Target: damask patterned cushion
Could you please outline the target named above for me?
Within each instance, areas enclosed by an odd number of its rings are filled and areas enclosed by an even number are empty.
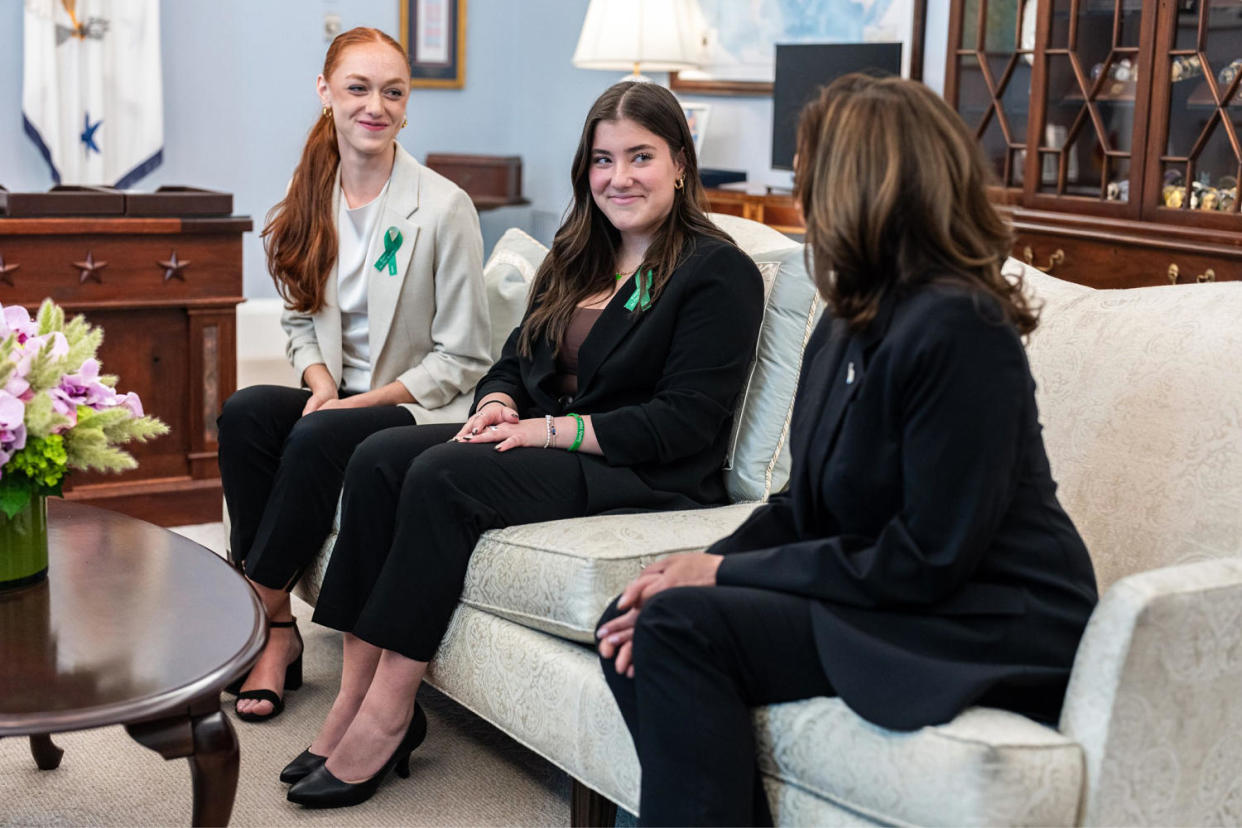
[[[492,334],[491,354],[493,361],[499,358],[502,347],[512,331],[521,321],[525,308],[528,290],[539,265],[548,252],[547,248],[520,229],[510,228],[497,242],[484,267],[484,272]]]
[[[735,413],[732,438],[725,465],[725,484],[730,497],[735,501],[763,500],[786,486],[790,467],[788,436],[790,419],[804,348],[824,306],[806,269],[805,246],[764,225],[734,216],[711,214],[712,220],[733,238],[743,250],[755,260],[765,280],[766,307],[756,351],[744,391],[743,400]]]
[[[594,640],[595,623],[609,602],[650,562],[673,552],[700,550],[733,531],[760,504],[746,503],[706,509],[643,514],[605,515],[528,524],[486,531],[477,543],[469,564],[461,601],[514,622],[572,640],[589,643]],[[319,555],[312,559],[294,591],[308,603],[315,604],[339,526],[339,504],[333,527]]]
[[[1046,444],[1060,499],[1080,531],[1093,558],[1101,591],[1123,575],[1181,562],[1238,554],[1242,549],[1242,381],[1242,283],[1199,284],[1119,290],[1096,290],[1068,284],[1027,266],[1024,276],[1033,295],[1048,301],[1028,346]]]
[[[760,765],[779,824],[817,824],[866,823],[948,825],[1066,825],[1074,822],[1084,775],[1081,750],[1071,741],[1018,715],[984,709],[971,709],[950,724],[907,733],[887,731],[865,723],[836,699],[820,698],[759,709],[755,715]],[[464,605],[458,608],[427,680],[584,783],[632,811],[637,808],[639,771],[632,742],[604,681],[593,650],[506,622]]]
[[[1071,825],[1075,822],[1084,773],[1082,751],[1073,741],[1022,716],[988,708],[970,708],[948,724],[907,733],[884,730],[861,719],[836,698],[817,698],[757,709],[756,724],[760,769],[768,776],[885,824],[952,825]],[[800,818],[779,814],[780,824],[804,824]]]
[[[466,574],[462,603],[567,639],[588,643],[593,641],[596,622],[606,606],[648,563],[673,552],[701,550],[739,526],[758,504],[748,503],[707,509],[643,514],[609,515],[529,524],[488,531],[477,543]]]

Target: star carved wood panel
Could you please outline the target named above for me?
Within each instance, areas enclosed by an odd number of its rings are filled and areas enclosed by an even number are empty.
[[[242,299],[242,233],[253,228],[250,219],[119,218],[0,218],[0,302],[36,308],[46,296],[103,328],[105,336],[100,352],[104,372],[120,376],[122,390],[138,392],[147,411],[164,419],[172,429],[170,435],[132,447],[139,468],[118,475],[74,472],[64,495],[169,526],[219,520],[221,496],[218,474],[215,418],[236,385],[236,306]]]

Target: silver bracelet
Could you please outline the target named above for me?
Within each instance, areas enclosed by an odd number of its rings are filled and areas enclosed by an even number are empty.
[[[553,415],[545,414],[546,436],[544,447],[545,449],[551,447],[556,434],[556,430]]]

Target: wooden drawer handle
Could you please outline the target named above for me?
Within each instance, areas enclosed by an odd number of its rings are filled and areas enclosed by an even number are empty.
[[[1023,257],[1026,263],[1043,272],[1051,274],[1055,267],[1061,264],[1065,261],[1065,254],[1063,250],[1058,248],[1050,255],[1047,267],[1041,267],[1034,264],[1034,252],[1030,246],[1025,246],[1023,253]]]
[[[1167,276],[1170,284],[1175,285],[1178,283],[1179,273],[1180,273],[1178,265],[1173,263],[1168,266],[1167,272]]]
[[[1209,268],[1202,273],[1196,276],[1196,282],[1200,283],[1211,282],[1215,282],[1215,274],[1213,269]]]

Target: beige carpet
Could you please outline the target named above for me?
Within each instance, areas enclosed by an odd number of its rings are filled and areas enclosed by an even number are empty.
[[[413,754],[410,779],[389,778],[372,800],[354,808],[309,812],[285,800],[285,788],[276,778],[283,765],[305,748],[328,708],[335,691],[340,663],[340,635],[309,623],[311,608],[295,598],[295,612],[306,640],[305,685],[288,696],[285,713],[273,722],[253,725],[238,721],[226,704],[241,744],[241,775],[231,823],[235,825],[568,825],[570,783],[565,774],[445,697],[426,687],[419,694],[430,721],[427,741]],[[187,825],[190,817],[190,775],[185,760],[166,761],[136,743],[119,726],[55,736],[65,754],[59,769],[47,772],[36,770],[25,739],[0,739],[0,825]],[[182,533],[217,551],[222,547],[219,524],[183,528]]]

